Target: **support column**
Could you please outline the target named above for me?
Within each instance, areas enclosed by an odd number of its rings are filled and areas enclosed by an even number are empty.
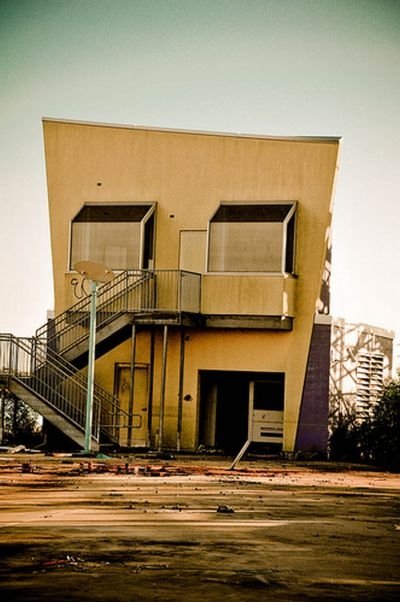
[[[4,444],[4,430],[5,410],[5,402],[6,396],[5,389],[1,389],[0,392],[0,444]]]
[[[178,405],[177,426],[177,434],[176,443],[177,451],[181,450],[182,419],[183,411],[183,397],[184,375],[185,346],[185,330],[186,329],[182,328],[180,334],[180,353],[179,376]]]
[[[160,397],[159,420],[159,428],[158,447],[158,451],[162,451],[163,440],[164,420],[165,398],[166,371],[167,357],[168,335],[168,325],[164,325],[163,336],[163,344],[162,363],[161,386]]]
[[[89,338],[88,363],[87,395],[86,404],[85,437],[85,453],[91,453],[91,443],[93,415],[93,404],[94,382],[95,356],[96,321],[96,309],[97,287],[97,283],[92,280],[91,285],[90,319]]]
[[[150,337],[150,346],[149,369],[149,378],[148,395],[147,402],[148,414],[147,421],[148,419],[147,428],[147,447],[150,448],[151,446],[152,425],[153,403],[153,393],[154,371],[154,360],[155,338],[155,331],[151,328]]]
[[[128,419],[127,442],[127,447],[131,447],[132,445],[133,414],[134,404],[134,396],[135,374],[136,352],[136,324],[132,324],[132,334],[131,339],[132,343],[131,348],[130,375],[130,388],[129,392],[128,413]]]

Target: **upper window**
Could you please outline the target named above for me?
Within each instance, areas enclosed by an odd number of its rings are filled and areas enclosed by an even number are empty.
[[[209,247],[208,270],[218,272],[285,272],[292,273],[294,268],[295,208],[295,203],[285,203],[221,204],[209,225]]]
[[[149,243],[146,239],[145,224],[152,214],[153,205],[148,204],[144,205],[85,205],[72,221],[71,238],[70,269],[73,269],[77,261],[86,260],[101,263],[114,270],[134,269],[143,267],[144,260],[143,253],[149,253],[148,247]]]

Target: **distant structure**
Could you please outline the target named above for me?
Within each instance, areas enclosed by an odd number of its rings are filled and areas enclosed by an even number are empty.
[[[340,318],[332,320],[331,335],[330,404],[330,413],[331,421],[353,417],[361,421],[370,415],[374,405],[382,393],[385,381],[391,378],[393,363],[393,350],[394,332],[366,324],[351,324]]]

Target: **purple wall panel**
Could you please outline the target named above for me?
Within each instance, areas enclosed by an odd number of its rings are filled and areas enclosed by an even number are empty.
[[[328,432],[329,388],[330,354],[330,342],[331,328],[329,324],[314,324],[311,341],[307,368],[303,392],[295,447],[295,451],[327,453]]]

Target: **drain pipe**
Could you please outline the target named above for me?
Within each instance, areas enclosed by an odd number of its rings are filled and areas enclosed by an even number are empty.
[[[163,336],[162,368],[161,381],[160,401],[159,420],[159,428],[158,447],[158,451],[162,450],[163,441],[164,419],[165,397],[166,372],[167,356],[168,334],[168,325],[164,325]]]

